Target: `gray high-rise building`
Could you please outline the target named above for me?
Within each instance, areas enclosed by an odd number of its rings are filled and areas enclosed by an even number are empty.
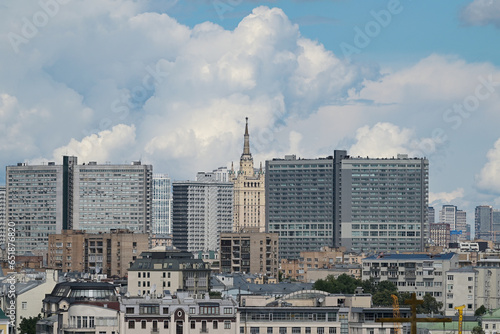
[[[6,234],[8,230],[6,216],[6,187],[4,186],[0,186],[0,247],[5,246],[6,242]]]
[[[153,198],[152,207],[153,209],[151,234],[156,235],[165,235],[171,233],[171,216],[172,198],[171,179],[166,174],[153,174]]]
[[[493,210],[492,206],[486,205],[482,205],[480,206],[476,206],[475,211],[475,239],[491,240],[492,233],[493,227]]]
[[[75,229],[84,230],[90,233],[107,232],[111,229],[125,229],[148,234],[151,220],[152,180],[152,166],[135,162],[130,165],[99,165],[95,162],[81,165],[77,165],[77,158],[64,156],[62,166],[51,162],[46,165],[36,165],[30,166],[22,162],[15,166],[7,166],[6,174],[7,219],[16,225],[16,253],[22,254],[28,251],[46,253],[48,248],[48,235],[58,233],[65,229]]]
[[[275,159],[266,161],[265,181],[266,205],[266,224],[268,233],[279,233],[279,255],[281,259],[292,259],[300,257],[300,251],[315,251],[324,246],[332,247],[334,226],[333,211],[334,196],[333,187],[333,157],[313,159],[297,159],[295,155],[288,155],[283,159]]]
[[[336,246],[343,246],[352,251],[363,252],[421,251],[428,238],[428,175],[429,161],[424,158],[410,158],[405,154],[400,154],[395,158],[375,158],[353,157],[347,156],[347,151],[335,151],[336,167],[337,165],[335,190],[336,194],[335,205],[336,218],[335,227],[335,234]]]
[[[50,161],[47,165],[30,166],[25,163],[19,163],[15,166],[6,166],[6,204],[7,220],[15,225],[16,235],[16,254],[23,254],[30,252],[37,254],[45,254],[48,249],[48,236],[52,234],[61,233],[63,226],[63,167]]]
[[[301,251],[310,251],[319,250],[321,246],[344,247],[349,251],[364,252],[407,251],[421,251],[429,236],[428,213],[428,160],[424,158],[410,158],[406,155],[400,155],[396,158],[375,158],[349,157],[346,151],[336,150],[333,156],[321,159],[297,159],[292,155],[266,162],[266,225],[269,232],[280,233],[280,258],[297,259]]]
[[[227,233],[232,231],[233,217],[233,184],[213,181],[190,181],[178,182],[174,181],[172,185],[173,192],[172,211],[172,236],[173,244],[177,249],[190,252],[209,251],[218,250],[220,245],[220,233]]]

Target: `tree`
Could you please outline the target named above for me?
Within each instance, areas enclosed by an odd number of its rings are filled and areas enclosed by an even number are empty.
[[[393,282],[387,281],[382,281],[375,286],[375,290],[373,294],[372,301],[374,306],[393,306],[393,300],[391,296],[393,294],[398,295],[397,287]]]
[[[313,289],[319,290],[331,293],[335,293],[354,294],[356,288],[361,286],[361,281],[350,276],[346,274],[341,274],[336,279],[333,275],[329,275],[323,280],[321,279],[316,281],[313,286]]]
[[[485,333],[481,326],[477,326],[473,327],[473,328],[471,332],[473,334],[483,334]]]
[[[21,321],[18,328],[19,333],[24,334],[36,334],[36,325],[37,321],[41,319],[41,314],[37,314],[39,315],[37,317],[21,318]]]
[[[437,302],[437,300],[430,294],[425,294],[423,298],[423,304],[418,305],[417,308],[417,313],[421,313],[430,314],[432,313],[437,314],[442,314],[441,310],[443,306],[443,302]]]
[[[484,305],[482,305],[477,309],[476,310],[474,314],[476,316],[480,316],[484,315],[487,311],[487,310]]]

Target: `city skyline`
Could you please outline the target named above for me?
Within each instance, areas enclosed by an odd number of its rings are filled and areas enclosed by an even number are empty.
[[[197,171],[210,170],[236,162],[241,152],[241,131],[248,116],[255,164],[290,154],[305,158],[327,157],[336,149],[344,149],[354,156],[391,157],[399,153],[428,158],[430,163],[430,206],[453,204],[468,212],[467,222],[472,225],[474,208],[479,205],[500,206],[500,175],[497,163],[500,159],[500,141],[497,133],[500,72],[500,51],[494,42],[500,26],[500,4],[483,0],[446,2],[375,1],[354,6],[348,1],[285,2],[201,1],[190,3],[175,1],[100,1],[92,2],[48,0],[25,2],[9,1],[2,5],[0,29],[0,116],[3,129],[0,139],[0,164],[6,166],[25,161],[31,165],[51,161],[62,163],[62,155],[75,155],[82,161],[124,163],[139,160],[157,167],[156,172],[169,174],[173,180],[193,179]],[[6,183],[2,173],[0,184]]]

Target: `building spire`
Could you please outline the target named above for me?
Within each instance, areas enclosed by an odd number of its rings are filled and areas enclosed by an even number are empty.
[[[251,156],[250,149],[249,139],[248,124],[248,117],[246,117],[246,124],[245,128],[244,141],[243,156]]]

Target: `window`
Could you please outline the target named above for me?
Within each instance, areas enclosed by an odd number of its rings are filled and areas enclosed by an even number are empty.
[[[244,327],[240,327],[240,334],[244,334],[245,332],[245,328]]]
[[[190,327],[191,329],[195,329],[196,327],[196,323],[193,319],[190,323]]]
[[[141,272],[138,272],[138,278],[141,278]]]
[[[230,329],[231,327],[231,322],[229,320],[225,320],[227,321],[224,321],[224,329]]]
[[[88,317],[86,316],[82,316],[82,328],[87,328],[88,326]]]
[[[169,327],[169,321],[167,320],[166,319],[163,323],[163,327],[164,329],[168,329]]]
[[[218,321],[213,321],[213,329],[218,329]]]
[[[189,314],[195,314],[196,310],[195,307],[190,307],[189,310]]]
[[[22,305],[22,309],[25,310],[27,309],[27,302],[24,302],[23,300]]]
[[[317,334],[324,334],[324,327],[318,327],[317,330]]]
[[[311,327],[305,327],[305,334],[311,334]]]
[[[337,332],[336,327],[330,327],[329,330],[329,334],[336,334]]]
[[[203,320],[205,321],[202,321],[202,326],[201,331],[202,333],[206,333],[208,332],[207,327],[207,321]]]
[[[146,324],[147,324],[146,320],[142,320],[141,323],[141,327],[142,329],[146,329]]]
[[[139,307],[139,313],[142,314],[159,314],[159,305],[153,305],[141,304]]]
[[[473,277],[468,277],[468,281],[473,281]]]
[[[128,328],[131,329],[135,329],[135,321],[133,320],[129,320],[128,323]]]
[[[77,316],[77,328],[81,328],[81,316]]]
[[[219,313],[219,307],[217,306],[200,306],[199,310],[200,314],[207,315],[218,315]]]
[[[224,314],[232,314],[232,308],[228,307],[224,307],[223,312],[224,310]]]
[[[260,328],[258,327],[250,327],[250,334],[259,334],[260,332]]]
[[[287,328],[285,327],[279,327],[279,334],[287,334]]]
[[[299,327],[292,327],[292,334],[301,334],[301,328]]]
[[[95,326],[95,317],[93,316],[89,316],[89,328],[94,328]]]
[[[447,278],[449,280],[453,280],[453,275],[448,275]]]
[[[168,314],[169,312],[169,308],[167,307],[163,307],[163,314]]]
[[[273,327],[267,327],[267,334],[273,334]]]
[[[158,330],[158,322],[157,320],[153,320],[152,323],[152,330]]]

